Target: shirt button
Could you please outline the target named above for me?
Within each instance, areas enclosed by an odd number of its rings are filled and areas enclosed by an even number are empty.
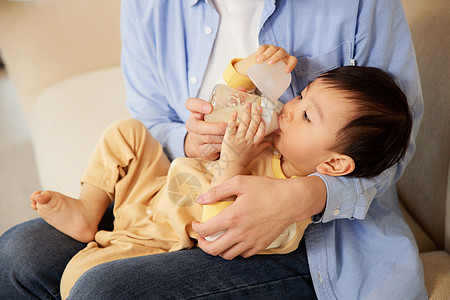
[[[151,209],[147,209],[146,212],[148,215],[152,215],[153,214],[153,210]]]
[[[334,216],[336,216],[340,214],[340,210],[338,207],[333,213]]]
[[[320,270],[317,272],[317,276],[320,282],[322,283],[322,278]]]
[[[208,35],[210,35],[212,32],[212,28],[208,26],[207,26],[204,28],[204,32]]]
[[[192,84],[196,84],[198,81],[196,77],[194,76],[193,75],[190,79],[190,81]]]

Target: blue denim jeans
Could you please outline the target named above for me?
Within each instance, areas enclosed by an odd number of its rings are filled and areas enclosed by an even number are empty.
[[[43,219],[37,219],[15,226],[9,230],[0,237],[0,299],[60,299],[59,287],[62,274],[67,263],[75,254],[87,245],[77,241],[67,236],[46,223]]]
[[[102,264],[91,269],[81,276],[72,289],[69,299],[256,299],[316,299],[309,270],[304,242],[302,241],[299,248],[293,253],[281,255],[256,255],[248,259],[238,258],[229,261],[206,254],[200,249],[194,249],[119,260]],[[59,299],[59,285],[61,276],[66,264],[85,244],[78,242],[54,229],[41,219],[37,219],[15,226],[0,237],[0,299]]]

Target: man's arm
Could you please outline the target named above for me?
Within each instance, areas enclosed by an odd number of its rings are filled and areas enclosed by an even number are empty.
[[[164,87],[164,83],[159,75],[156,46],[149,42],[152,38],[147,36],[148,32],[144,33],[141,22],[142,18],[141,13],[138,12],[140,3],[135,1],[123,1],[121,8],[121,27],[122,49],[121,59],[123,74],[127,92],[127,106],[132,116],[144,123],[151,133],[162,145],[167,155],[171,158],[184,156],[183,149],[184,138],[187,132],[184,124],[180,119],[176,112],[170,107]]]

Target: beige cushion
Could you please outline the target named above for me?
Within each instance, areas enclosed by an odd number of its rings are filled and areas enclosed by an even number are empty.
[[[446,300],[450,299],[450,254],[444,251],[432,251],[434,252],[423,253],[420,255],[424,266],[425,279],[425,283],[427,291],[428,291],[430,300]]]
[[[39,96],[31,112],[30,125],[33,136],[33,142],[42,188],[56,190],[74,196],[79,196],[80,179],[92,151],[103,130],[111,123],[118,119],[129,116],[125,106],[126,95],[121,73],[120,66],[104,69],[79,75],[52,85]]]

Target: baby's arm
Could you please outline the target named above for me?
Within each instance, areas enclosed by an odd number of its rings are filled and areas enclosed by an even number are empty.
[[[271,143],[263,141],[265,134],[265,125],[261,118],[261,114],[262,110],[260,106],[255,106],[252,113],[252,104],[248,103],[242,116],[238,116],[236,112],[233,112],[228,123],[228,127],[223,140],[220,157],[212,166],[213,177],[212,186],[220,184],[237,175],[243,175],[248,173],[248,167],[253,160]],[[233,202],[234,198],[203,206],[202,222],[206,221],[217,214]],[[206,238],[207,240],[212,241],[224,233],[219,232],[214,235]]]
[[[260,106],[254,106],[247,104],[242,115],[238,116],[237,112],[233,112],[230,117],[222,145],[220,159],[214,163],[219,166],[213,170],[215,170],[214,178],[212,186],[220,184],[229,179],[237,175],[242,175],[247,174],[249,164],[271,143],[267,142],[262,142],[265,134],[265,125],[261,118],[262,110]]]

